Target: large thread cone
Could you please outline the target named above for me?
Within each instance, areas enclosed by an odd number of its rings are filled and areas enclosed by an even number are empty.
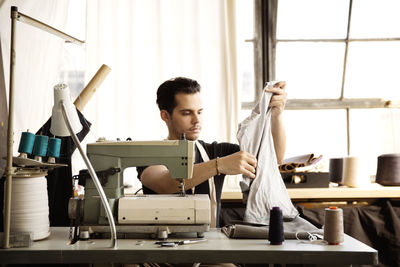
[[[281,245],[284,240],[284,236],[283,219],[282,210],[278,207],[273,207],[270,213],[269,233],[268,240],[269,240],[271,245]]]

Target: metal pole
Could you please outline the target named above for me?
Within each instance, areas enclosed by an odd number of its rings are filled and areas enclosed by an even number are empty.
[[[84,41],[79,40],[52,27],[44,23],[18,12],[18,8],[15,6],[11,6],[11,28],[10,71],[9,94],[8,124],[7,141],[7,160],[5,173],[6,173],[5,199],[4,210],[4,229],[3,248],[9,248],[10,227],[11,207],[12,176],[14,172],[12,165],[13,155],[13,131],[14,109],[14,99],[15,77],[14,73],[16,58],[16,22],[20,21],[53,34],[67,41],[77,44],[82,45]]]
[[[72,129],[66,110],[64,103],[61,103],[63,116],[68,129],[84,161],[92,178],[97,190],[99,194],[107,215],[111,233],[111,248],[117,248],[117,241],[116,228],[114,218],[109,204],[103,189],[94,169],[91,164],[89,160],[85,154],[80,144],[79,140]]]
[[[17,7],[11,7],[11,33],[10,66],[9,96],[8,124],[7,141],[7,154],[6,177],[5,197],[4,216],[4,231],[3,248],[9,248],[10,226],[11,199],[13,169],[12,165],[13,153],[13,131],[14,109],[14,92],[15,80],[14,71],[16,55],[15,51],[16,25],[16,21],[18,14]]]

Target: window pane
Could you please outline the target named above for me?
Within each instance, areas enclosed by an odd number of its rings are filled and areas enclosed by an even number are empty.
[[[399,14],[400,8],[400,0],[382,0],[378,1],[374,0],[363,0],[361,1],[353,1],[352,16],[350,34],[350,38],[359,38],[400,37],[400,18]]]
[[[250,0],[236,0],[236,24],[237,34],[239,38],[243,41],[247,39],[252,39],[254,36],[254,1]]]
[[[72,100],[78,97],[84,87],[85,71],[85,46],[77,46],[76,44],[68,43],[64,43],[63,59],[60,63],[60,81],[69,85]],[[66,24],[66,33],[81,40],[86,40],[86,1],[76,0],[69,0],[68,14]]]
[[[355,42],[349,44],[348,62],[345,85],[345,97],[353,98],[357,97],[361,98],[368,97],[376,97],[386,99],[400,99],[400,83],[399,79],[400,67],[400,42]]]
[[[344,157],[347,153],[346,119],[346,114],[345,110],[287,110],[283,112],[287,138],[287,142],[285,158],[288,158],[293,156],[311,153],[318,154],[322,154],[325,160],[334,157]]]
[[[250,102],[254,101],[255,97],[255,89],[254,66],[254,49],[253,43],[244,43],[241,47],[240,52],[238,56],[238,87],[241,88],[241,94],[240,98],[242,102]]]
[[[244,40],[250,40],[254,38],[254,2],[246,0],[236,0],[236,13],[237,23],[236,21],[237,41],[237,76],[238,88],[241,93],[240,100],[243,102],[250,102],[254,101],[255,95],[254,61],[254,42],[247,42]]]
[[[333,38],[346,38],[347,29],[349,0],[308,0],[304,1],[292,0],[280,0],[278,3],[277,26],[277,39],[282,39]]]
[[[350,153],[354,155],[362,155],[366,156],[368,170],[369,174],[376,174],[377,161],[377,157],[382,154],[389,153],[400,153],[400,109],[356,109],[350,111],[350,134],[351,142]]]
[[[281,43],[277,43],[276,62],[276,76],[277,80],[284,80],[288,83],[287,88],[288,98],[295,98],[299,99],[306,98],[337,98],[340,96],[345,45],[342,43],[311,43],[313,42],[301,43],[294,42],[288,43]]]

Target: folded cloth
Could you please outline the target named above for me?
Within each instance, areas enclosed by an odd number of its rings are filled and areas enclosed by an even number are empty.
[[[323,235],[323,230],[317,228],[313,225],[305,220],[299,217],[298,217],[293,220],[288,222],[284,222],[284,235],[285,239],[310,239],[310,235],[316,235],[321,239]],[[269,226],[257,226],[238,224],[233,225],[228,225],[221,228],[222,232],[226,234],[227,237],[235,239],[267,239],[269,234]]]
[[[301,168],[316,164],[317,163],[322,159],[322,155],[321,155],[317,157],[313,154],[304,154],[306,155],[302,155],[289,158],[285,159],[281,165],[279,165],[279,170],[282,172],[292,172],[299,171],[298,168]]]

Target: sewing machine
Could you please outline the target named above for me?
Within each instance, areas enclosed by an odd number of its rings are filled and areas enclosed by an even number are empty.
[[[160,238],[166,238],[169,233],[194,232],[200,237],[209,230],[210,220],[210,203],[208,195],[185,195],[184,180],[192,177],[194,161],[194,142],[186,140],[168,140],[166,141],[101,141],[87,145],[87,154],[100,180],[114,215],[114,219],[117,223],[117,233],[146,233],[155,234]],[[169,170],[172,178],[180,181],[180,193],[167,195],[146,195],[124,196],[123,175],[124,170],[129,167],[150,165],[165,165]],[[94,232],[109,232],[106,215],[99,196],[92,179],[88,178],[86,182],[82,225],[90,226]],[[76,209],[71,209],[70,214],[76,214]]]

